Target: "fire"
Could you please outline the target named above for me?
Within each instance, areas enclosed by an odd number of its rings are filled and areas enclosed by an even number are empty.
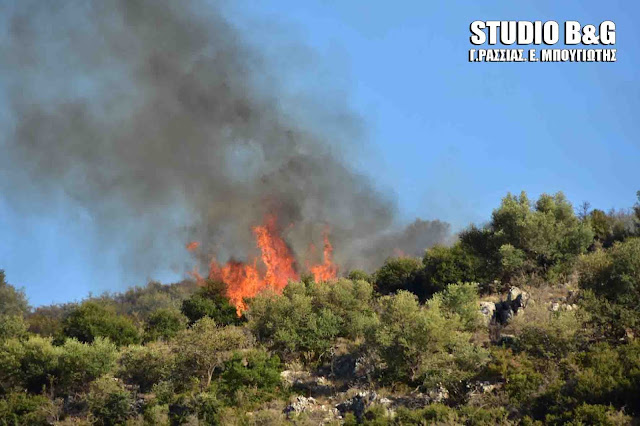
[[[276,220],[276,216],[268,216],[263,226],[255,226],[253,230],[257,240],[257,244],[261,251],[262,255],[262,260],[266,267],[266,273],[264,279],[266,286],[270,287],[279,292],[281,292],[288,283],[289,280],[298,280],[299,276],[295,270],[295,260],[284,240],[277,233]]]
[[[394,248],[394,253],[395,257],[401,258],[408,257],[404,251],[398,248]]]
[[[312,267],[311,266],[310,270],[316,282],[327,281],[337,278],[338,267],[333,263],[332,258],[333,248],[329,240],[328,231],[325,231],[324,236],[323,263]]]
[[[192,252],[198,249],[200,245],[201,244],[197,241],[192,241],[188,243],[185,246],[187,250]]]
[[[268,215],[263,224],[252,228],[256,241],[256,245],[261,254],[251,262],[247,263],[231,260],[221,265],[215,258],[210,262],[209,271],[209,279],[223,281],[226,285],[227,298],[235,305],[239,317],[246,308],[244,299],[254,297],[261,291],[268,288],[280,294],[289,282],[299,280],[300,276],[298,272],[295,257],[280,234],[277,225],[277,217],[273,215]],[[332,261],[333,248],[330,242],[327,228],[324,235],[323,263],[308,268],[316,281],[327,281],[337,278],[338,267]],[[192,251],[200,247],[196,241],[186,245],[188,250]],[[201,282],[203,278],[194,270],[191,275]]]
[[[216,261],[212,261],[210,265],[210,271],[209,278],[219,280],[226,284],[227,297],[236,307],[238,317],[246,308],[243,298],[248,297],[253,297],[261,290],[266,287],[265,281],[261,278],[255,263],[253,265],[231,260],[224,265],[219,265]]]

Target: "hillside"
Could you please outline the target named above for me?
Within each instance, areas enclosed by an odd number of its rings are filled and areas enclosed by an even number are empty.
[[[622,425],[640,422],[640,294],[640,199],[629,211],[603,211],[583,206],[577,213],[561,193],[531,200],[525,194],[505,196],[485,225],[466,228],[452,245],[428,248],[422,258],[407,257],[389,258],[375,271],[352,270],[327,281],[303,274],[279,291],[270,288],[240,302],[230,300],[228,284],[210,277],[168,285],[154,283],[119,294],[106,294],[79,302],[31,309],[22,292],[8,283],[10,272],[0,274],[0,425],[180,425],[254,425],[307,424],[422,425],[429,424],[502,425],[567,424]]]

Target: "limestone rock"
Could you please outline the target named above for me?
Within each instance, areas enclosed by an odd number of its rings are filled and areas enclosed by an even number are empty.
[[[444,401],[449,398],[449,393],[447,389],[443,386],[439,386],[427,392],[427,394],[432,402],[439,403],[443,402]]]
[[[480,311],[487,323],[488,323],[493,319],[496,309],[496,305],[494,302],[486,301],[480,301],[479,303],[480,307]]]
[[[336,409],[344,416],[351,411],[359,421],[361,421],[364,414],[367,409],[378,400],[378,395],[373,391],[361,391],[351,398],[336,405]]]
[[[297,396],[293,402],[286,407],[283,411],[288,416],[291,414],[296,414],[313,411],[313,410],[317,403],[317,401],[312,397]]]

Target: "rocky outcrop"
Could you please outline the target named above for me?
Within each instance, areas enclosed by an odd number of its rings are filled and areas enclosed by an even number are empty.
[[[505,324],[509,322],[511,318],[519,313],[522,309],[526,308],[530,298],[530,295],[517,287],[511,287],[507,295],[506,300],[496,303],[494,317],[495,321],[501,324]]]
[[[569,291],[567,295],[563,297],[557,297],[545,303],[550,311],[556,312],[561,311],[572,311],[578,309],[577,300],[577,293],[573,291]]]
[[[348,413],[353,413],[360,423],[366,410],[372,405],[378,401],[378,395],[373,391],[361,391],[354,396],[336,405],[336,409],[344,416]]]
[[[449,398],[449,393],[447,389],[443,386],[442,387],[441,385],[428,391],[427,394],[431,401],[431,402],[438,403],[444,402],[445,400]]]
[[[330,380],[323,376],[319,376],[313,375],[307,371],[285,370],[281,372],[281,377],[284,383],[296,390],[302,391],[308,394],[317,395],[328,395],[334,392],[334,385]]]
[[[501,383],[494,383],[487,381],[475,381],[477,382],[467,383],[467,393],[469,397],[490,393],[496,389],[500,387]]]
[[[319,404],[315,398],[311,397],[297,396],[288,406],[284,408],[283,412],[289,420],[304,412],[308,416],[310,421],[317,422],[317,424],[323,424],[332,423],[341,418],[340,412],[336,408],[322,404]]]
[[[485,320],[485,321],[488,325],[494,317],[496,309],[496,305],[494,302],[486,301],[481,301],[479,302],[480,308],[480,312]]]
[[[286,407],[283,411],[288,416],[292,414],[299,414],[305,412],[311,412],[316,408],[317,402],[312,396],[308,398],[303,396],[297,396],[293,402]]]
[[[507,301],[509,302],[518,304],[521,307],[525,307],[528,302],[530,298],[529,294],[514,286],[510,288],[507,297]]]

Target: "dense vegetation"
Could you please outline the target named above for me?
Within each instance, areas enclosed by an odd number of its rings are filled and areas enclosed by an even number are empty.
[[[464,424],[475,425],[514,424],[618,425],[640,421],[640,228],[640,201],[629,211],[602,212],[583,205],[577,214],[562,194],[542,195],[533,203],[523,192],[520,196],[507,195],[486,225],[466,228],[453,245],[429,248],[422,259],[391,258],[375,272],[352,271],[336,282],[318,283],[309,278],[290,283],[281,295],[266,292],[247,302],[249,308],[240,319],[225,297],[223,284],[211,281],[200,287],[189,281],[168,286],[155,283],[120,294],[92,297],[80,303],[30,309],[23,292],[7,283],[4,272],[0,272],[0,425],[237,424],[360,424],[379,425]],[[506,321],[482,313],[478,307],[511,302],[504,295],[514,286],[526,291],[529,303]]]

